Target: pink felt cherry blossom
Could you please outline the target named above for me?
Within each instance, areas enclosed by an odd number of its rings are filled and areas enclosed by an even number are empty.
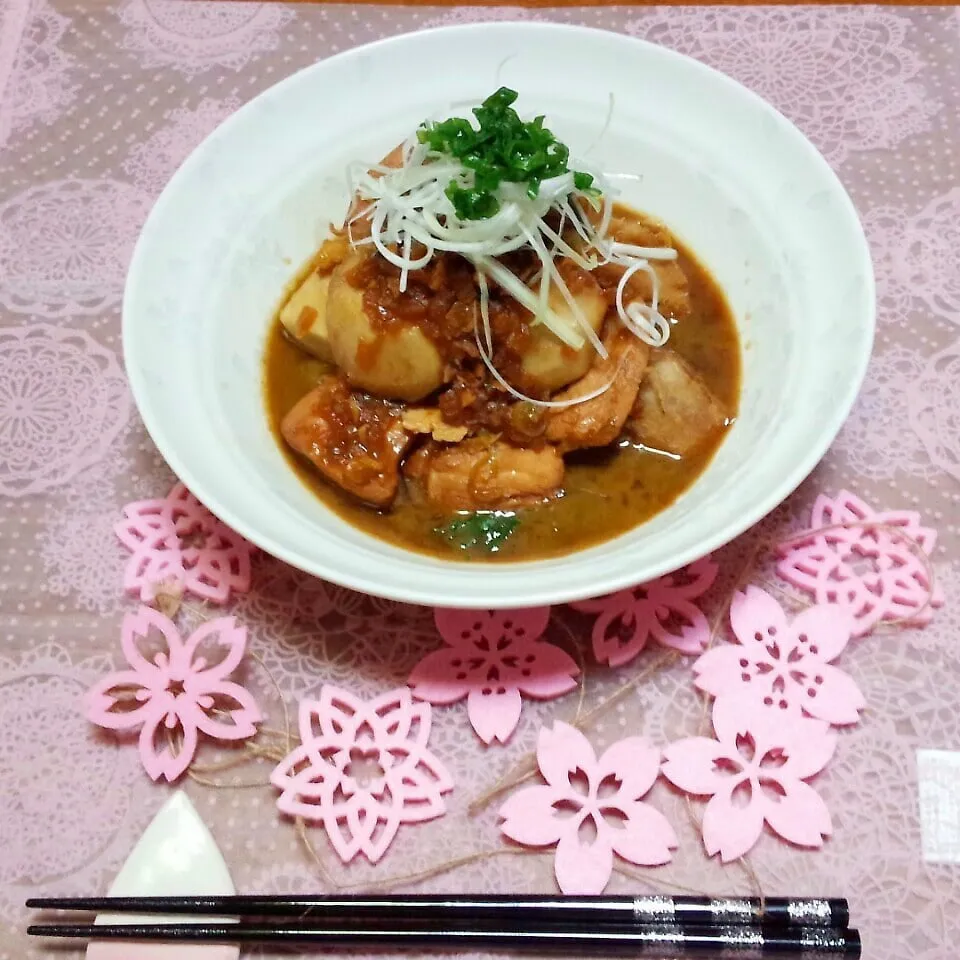
[[[709,555],[676,572],[638,586],[599,598],[573,603],[574,609],[599,615],[592,629],[593,652],[598,662],[619,668],[634,659],[644,648],[650,639],[685,654],[700,653],[709,641],[710,629],[706,617],[693,601],[707,591],[715,579],[718,567]]]
[[[806,781],[824,768],[835,752],[836,736],[825,722],[796,715],[783,716],[752,700],[725,695],[714,702],[712,717],[716,738],[694,737],[675,742],[666,749],[662,774],[686,794],[711,797],[705,809],[702,824],[704,846],[709,856],[719,853],[724,863],[745,855],[759,839],[765,823],[779,836],[799,846],[817,848],[832,831],[831,815],[820,796]]]
[[[675,833],[664,815],[641,800],[656,782],[660,767],[660,753],[643,737],[628,737],[610,746],[598,760],[587,738],[577,729],[558,720],[552,729],[541,729],[537,749],[537,762],[546,784],[523,789],[510,796],[500,810],[502,832],[511,839],[526,846],[542,847],[556,844],[555,873],[560,889],[566,894],[600,894],[610,879],[614,853],[633,864],[652,866],[668,863],[677,844]]]
[[[877,511],[851,493],[842,490],[834,500],[820,494],[813,506],[810,535],[805,538],[792,540],[779,549],[778,574],[790,583],[811,595],[817,603],[835,603],[845,605],[855,617],[854,637],[864,636],[881,620],[913,619],[919,625],[931,621],[933,608],[943,605],[940,589],[931,586],[928,570],[908,543],[892,531],[860,524],[872,522],[899,529],[916,542],[928,557],[936,545],[937,532],[921,525],[919,514],[913,511]],[[854,525],[818,533],[817,529],[843,523]]]
[[[750,586],[743,592],[735,594],[730,607],[731,624],[739,644],[720,644],[704,654],[694,664],[695,684],[715,697],[751,698],[769,708],[794,714],[802,712],[832,724],[855,724],[865,704],[864,697],[851,677],[831,664],[848,644],[854,624],[848,609],[835,604],[815,605],[802,612],[790,623],[777,600],[757,587]]]
[[[405,686],[365,703],[346,691],[325,684],[318,700],[301,702],[299,720],[301,743],[272,771],[271,782],[282,791],[276,804],[283,813],[321,823],[336,853],[346,863],[362,852],[371,863],[380,861],[402,824],[428,821],[446,813],[443,795],[453,789],[453,780],[444,766],[427,748],[431,723],[431,706],[414,700]]]
[[[540,639],[549,621],[550,607],[507,611],[435,610],[435,622],[447,646],[429,654],[413,669],[408,682],[417,697],[436,705],[452,703],[466,697],[469,720],[478,735],[487,745],[493,741],[506,742],[519,722],[523,695],[543,700],[559,697],[573,689],[580,671],[572,658],[559,648]]]
[[[252,737],[262,716],[253,696],[239,684],[226,679],[242,661],[246,644],[246,630],[231,616],[205,622],[184,642],[175,624],[156,610],[143,606],[123,619],[120,645],[130,668],[104,677],[87,695],[87,718],[98,726],[121,731],[140,729],[139,747],[144,768],[152,779],[174,780],[184,773],[195,755],[200,733],[216,740],[235,741]],[[162,642],[164,648],[150,652],[150,637],[156,635]],[[209,659],[216,648],[222,648],[222,659],[213,662]]]
[[[232,592],[247,592],[250,587],[250,559],[254,547],[212,515],[182,484],[178,482],[165,498],[133,502],[123,507],[123,519],[115,527],[116,535],[132,554],[124,571],[124,588],[146,602],[153,602],[161,585],[172,585],[214,603],[226,603]]]

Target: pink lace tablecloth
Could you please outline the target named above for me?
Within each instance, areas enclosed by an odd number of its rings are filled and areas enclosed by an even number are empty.
[[[676,48],[733,75],[776,105],[805,131],[839,172],[863,218],[875,256],[880,324],[874,356],[860,400],[828,457],[791,500],[753,532],[719,553],[721,575],[704,603],[717,606],[758,538],[803,526],[816,493],[849,489],[877,507],[917,509],[941,537],[932,559],[946,602],[925,629],[879,631],[847,649],[843,664],[864,691],[868,707],[817,784],[834,814],[834,835],[819,852],[802,852],[765,835],[750,858],[766,893],[849,895],[872,960],[949,960],[960,947],[960,603],[960,12],[947,8],[614,8],[525,11],[126,0],[73,4],[66,0],[0,0],[0,938],[0,958],[39,956],[25,943],[23,899],[38,892],[103,892],[169,790],[148,780],[134,750],[98,736],[80,715],[80,695],[119,660],[119,620],[134,604],[120,589],[124,556],[113,531],[123,503],[166,494],[173,480],[139,422],[124,376],[120,346],[120,300],[130,251],[150,205],[185,154],[236,107],[295,69],[358,43],[428,25],[494,18],[555,19],[622,31]],[[349,593],[262,557],[254,562],[254,588],[231,606],[289,705],[327,681],[367,696],[403,683],[413,665],[439,643],[431,612]],[[507,746],[484,747],[467,725],[463,704],[435,711],[431,746],[457,780],[444,818],[402,833],[380,866],[330,867],[339,882],[360,882],[428,867],[441,859],[499,846],[495,805],[471,818],[465,808],[492,780],[531,748],[542,723],[573,711],[568,699],[525,706],[517,733]],[[185,788],[214,833],[240,891],[298,891],[322,886],[293,829],[278,818],[271,787],[224,792],[187,781]],[[590,729],[597,744],[638,729],[662,744],[694,731],[702,708],[684,662],[642,684]],[[430,881],[427,890],[554,890],[550,858],[497,857]],[[743,870],[707,859],[691,826],[675,815],[681,847],[672,865],[650,873],[652,885],[671,882],[718,894],[750,889]],[[590,671],[586,702],[597,702],[647,661],[642,658],[623,671]],[[556,610],[547,635],[588,629],[583,615]],[[274,720],[280,711],[276,691],[254,671],[249,682]],[[630,882],[615,876],[610,890],[630,890]]]

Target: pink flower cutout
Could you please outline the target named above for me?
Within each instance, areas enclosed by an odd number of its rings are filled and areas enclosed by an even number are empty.
[[[706,652],[694,664],[695,682],[698,687],[717,698],[751,699],[767,707],[794,714],[804,713],[832,724],[855,724],[865,704],[864,697],[851,677],[831,664],[848,644],[853,624],[847,609],[836,604],[816,605],[802,612],[790,624],[778,602],[763,590],[751,586],[734,596],[730,609],[731,625],[740,644],[722,644]]]
[[[252,737],[262,716],[253,696],[240,685],[226,679],[239,665],[245,653],[247,631],[231,616],[205,622],[184,642],[175,624],[156,610],[143,606],[123,619],[120,645],[130,668],[105,677],[87,694],[87,717],[95,725],[123,732],[140,728],[139,747],[144,768],[152,779],[174,780],[184,773],[195,755],[200,732],[215,740],[236,741]],[[151,650],[149,642],[152,635],[162,640],[162,648]],[[222,660],[211,662],[212,650],[222,648]]]
[[[927,570],[910,545],[891,531],[858,525],[817,534],[816,529],[837,524],[871,521],[901,530],[919,544],[928,557],[935,547],[937,536],[934,530],[921,526],[919,514],[913,511],[877,511],[849,492],[842,490],[835,500],[821,494],[813,506],[810,536],[781,545],[777,573],[790,583],[811,595],[818,604],[835,603],[846,606],[855,618],[854,637],[864,636],[881,620],[913,619],[917,624],[926,624],[932,617],[932,609],[942,605],[943,597],[938,587],[932,591]]]
[[[571,604],[576,610],[599,614],[592,631],[593,652],[598,662],[620,667],[631,661],[643,650],[650,639],[685,654],[700,653],[709,641],[710,629],[705,616],[693,601],[707,591],[714,581],[718,570],[717,564],[707,556],[676,572],[638,586],[603,597]]]
[[[250,587],[250,561],[253,547],[209,512],[182,484],[178,482],[165,498],[133,502],[123,507],[123,520],[114,527],[118,537],[132,554],[124,571],[124,589],[140,596],[142,602],[152,602],[159,586],[172,584],[203,599],[216,603],[226,603],[232,592],[247,592]]]
[[[537,762],[547,784],[522,789],[511,796],[500,809],[501,831],[509,838],[526,846],[542,847],[556,844],[555,873],[560,889],[567,894],[600,894],[610,879],[614,853],[634,864],[652,866],[668,863],[677,844],[675,833],[664,815],[641,800],[656,782],[660,768],[660,753],[643,737],[628,737],[614,744],[597,759],[588,739],[577,729],[558,720],[552,729],[541,729],[537,749]]]
[[[709,856],[719,853],[723,863],[742,857],[755,845],[766,823],[777,835],[799,846],[817,848],[832,830],[830,813],[820,796],[806,781],[825,767],[835,752],[836,736],[825,722],[797,716],[787,717],[774,713],[753,701],[725,695],[714,702],[712,719],[717,739],[695,737],[675,742],[666,749],[662,775],[687,794],[711,797],[705,808],[702,825],[705,848]]]
[[[301,702],[299,720],[301,744],[272,771],[271,782],[282,791],[276,804],[283,813],[321,823],[339,857],[346,863],[362,852],[371,863],[380,861],[402,824],[428,821],[446,813],[442,795],[453,789],[453,780],[444,766],[427,748],[431,722],[431,706],[414,702],[408,688],[396,689],[366,703],[346,691],[325,684],[318,700]]]
[[[447,646],[428,655],[413,669],[408,682],[417,697],[436,705],[450,704],[466,697],[469,720],[478,735],[487,745],[495,739],[503,743],[512,735],[519,721],[522,706],[521,695],[543,700],[556,698],[575,688],[579,670],[573,659],[561,649],[540,639],[548,623],[550,607],[506,611],[482,611],[439,609],[435,610],[435,622]]]

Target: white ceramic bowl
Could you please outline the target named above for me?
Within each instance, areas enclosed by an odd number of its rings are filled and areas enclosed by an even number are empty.
[[[825,161],[796,128],[755,94],[705,66],[668,50],[620,35],[571,26],[503,23],[456,27],[401,36],[345,52],[293,75],[244,106],[209,137],[172,178],[143,228],[130,268],[122,310],[126,368],[144,423],[171,468],[215,514],[264,550],[312,574],[371,594],[440,606],[513,607],[591,597],[670,572],[733,539],[783,501],[817,464],[838,432],[858,392],[872,347],[875,290],[868,248],[851,201]],[[261,365],[270,317],[283,287],[346,207],[345,167],[354,159],[376,160],[425,118],[457,102],[484,97],[502,83],[520,90],[522,110],[546,114],[551,128],[581,156],[598,138],[613,94],[613,119],[588,156],[606,170],[638,174],[622,183],[624,201],[661,218],[696,251],[724,288],[736,317],[743,345],[744,375],[740,417],[705,473],[675,504],[649,522],[605,544],[557,559],[511,564],[445,562],[388,545],[353,528],[321,504],[290,470],[268,429],[261,391]]]

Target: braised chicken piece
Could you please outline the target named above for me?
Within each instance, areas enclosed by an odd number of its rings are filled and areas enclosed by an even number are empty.
[[[570,400],[590,393],[613,381],[605,392],[587,401],[551,412],[546,433],[547,440],[558,445],[563,452],[586,447],[606,446],[614,441],[621,433],[636,399],[640,383],[646,369],[651,348],[625,329],[619,328],[608,334],[603,342],[609,354],[606,359],[598,358],[588,373],[573,385],[555,396],[558,401]]]
[[[555,448],[546,446],[535,449],[514,447],[502,441],[484,437],[474,437],[452,446],[440,445],[431,441],[412,455],[405,464],[404,474],[416,484],[431,506],[446,511],[469,511],[499,509],[519,506],[550,497],[558,491],[563,481],[564,465],[562,458]]]
[[[400,461],[412,442],[412,435],[402,425],[401,408],[387,401],[352,392],[344,378],[332,375],[322,378],[319,384],[298,402],[282,420],[281,433],[288,444],[313,464],[327,479],[365,503],[382,508],[392,504],[398,490]]]
[[[677,260],[651,260],[650,264],[656,273],[659,283],[659,311],[669,319],[685,319],[690,313],[690,296],[687,276]],[[641,220],[625,216],[614,216],[610,225],[609,232],[616,241],[640,247],[660,248],[671,245],[675,242],[666,228],[652,220]],[[635,273],[628,282],[625,291],[625,303],[636,299],[648,304],[651,298],[652,282],[648,274],[642,270]],[[623,267],[611,264],[599,268],[596,272],[600,284],[610,291],[611,298],[624,271]]]
[[[628,423],[629,433],[646,446],[681,456],[694,453],[722,430],[728,421],[726,411],[692,367],[670,348],[660,348],[653,351]]]

